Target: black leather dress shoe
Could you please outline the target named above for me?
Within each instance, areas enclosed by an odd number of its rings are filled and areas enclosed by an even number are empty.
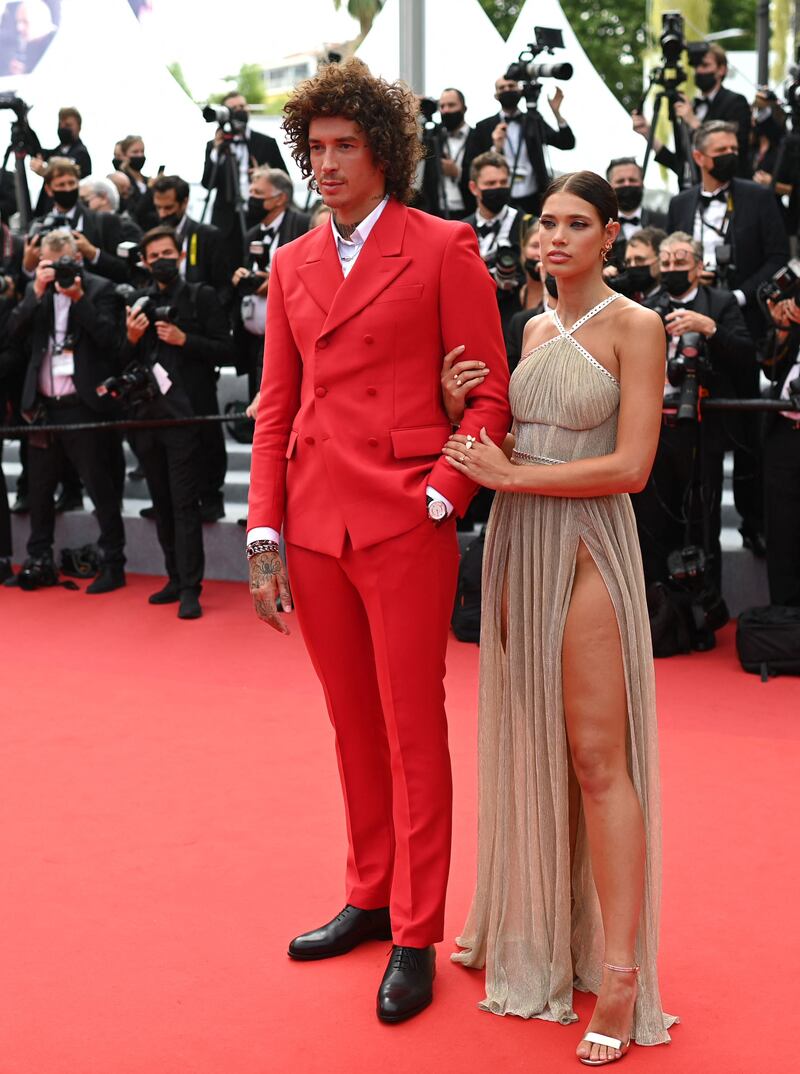
[[[14,503],[11,505],[10,510],[12,514],[27,514],[29,511],[29,500],[27,494],[18,494]]]
[[[762,533],[752,527],[742,526],[739,531],[742,537],[743,548],[749,551],[758,558],[765,558],[767,553],[765,537]]]
[[[101,567],[99,573],[91,583],[87,587],[85,592],[89,594],[100,594],[110,592],[123,587],[126,585],[126,579],[123,567],[106,565]]]
[[[57,499],[54,506],[57,513],[64,513],[70,511],[80,511],[84,510],[83,498],[80,492],[69,490],[64,490]]]
[[[153,506],[149,506],[144,508],[140,509],[139,514],[142,518],[149,520],[155,520],[156,516],[155,508]]]
[[[377,1003],[377,1016],[384,1023],[397,1023],[410,1018],[421,1012],[432,1002],[435,971],[435,947],[420,948],[395,946],[378,992]]]
[[[178,618],[188,620],[195,619],[199,619],[203,614],[199,599],[199,595],[197,591],[193,589],[185,589],[180,591]]]
[[[182,596],[176,582],[169,580],[162,589],[152,594],[148,598],[148,603],[152,605],[160,605],[178,602]]]
[[[318,929],[292,939],[287,952],[292,959],[304,961],[320,960],[345,954],[364,942],[372,940],[391,940],[391,926],[388,908],[365,910],[348,905],[333,920]]]

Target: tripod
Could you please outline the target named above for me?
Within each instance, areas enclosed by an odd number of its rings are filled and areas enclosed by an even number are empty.
[[[223,194],[228,202],[232,203],[235,221],[239,223],[239,241],[241,257],[239,264],[244,264],[247,256],[247,250],[245,246],[245,235],[247,228],[244,201],[241,190],[238,159],[232,149],[233,135],[224,132],[222,141],[217,148],[217,159],[214,164],[210,178],[208,191],[199,222],[204,224],[209,207],[212,191],[217,191],[217,197]],[[218,188],[219,173],[222,172],[222,185]]]
[[[18,119],[11,124],[11,139],[3,158],[1,172],[5,173],[12,152],[15,158],[14,173],[14,184],[17,209],[19,213],[22,232],[27,232],[32,213],[32,207],[25,165],[26,157],[40,148],[36,136],[25,121]]]
[[[683,70],[676,68],[676,77],[666,77],[662,66],[653,71],[649,84],[640,102],[638,110],[643,116],[645,102],[653,87],[659,84],[660,90],[655,98],[653,112],[642,169],[644,179],[653,149],[655,133],[665,100],[668,110],[668,118],[672,125],[675,151],[681,162],[681,170],[678,176],[679,188],[683,190],[697,183],[697,174],[691,154],[692,149],[690,132],[675,112],[675,105],[679,98],[679,86],[682,81]]]

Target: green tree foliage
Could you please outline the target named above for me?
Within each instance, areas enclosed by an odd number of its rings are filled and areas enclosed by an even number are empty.
[[[264,102],[265,96],[263,70],[260,64],[243,64],[235,81],[237,90],[252,104],[260,104]]]
[[[360,23],[360,35],[362,39],[369,31],[376,16],[382,8],[384,0],[347,0],[347,12]],[[337,11],[341,8],[343,0],[334,0],[334,5]]]
[[[746,31],[745,36],[724,40],[720,42],[724,48],[739,51],[755,50],[756,46],[755,28],[756,4],[753,0],[712,0],[710,13],[709,28],[710,32],[738,28]]]
[[[189,88],[180,64],[179,62],[174,62],[168,65],[168,70],[176,81],[187,95],[188,96],[193,99],[192,94]]]
[[[502,37],[507,40],[524,5],[524,0],[480,0],[482,6]]]

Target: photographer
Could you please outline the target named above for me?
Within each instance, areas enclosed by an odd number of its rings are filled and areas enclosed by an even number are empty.
[[[22,380],[8,351],[8,320],[16,304],[21,282],[22,240],[11,233],[3,223],[0,227],[0,247],[2,254],[0,265],[0,349],[0,584],[11,576],[11,517],[5,480],[2,468],[2,426],[9,417],[13,425],[18,421]],[[20,487],[21,476],[17,482],[17,500],[24,491]]]
[[[237,374],[248,374],[249,399],[254,397],[260,385],[263,359],[269,267],[276,250],[309,230],[309,216],[292,208],[293,187],[289,176],[279,169],[259,168],[252,173],[247,215],[248,230],[245,239],[249,254],[249,265],[237,268],[231,279],[237,296],[234,308],[234,338]]]
[[[45,174],[47,163],[54,157],[70,159],[77,165],[81,178],[91,175],[92,167],[90,155],[80,136],[82,125],[82,117],[77,109],[69,107],[59,109],[57,134],[60,144],[53,150],[42,150],[30,159],[30,169],[42,178]],[[35,211],[35,216],[44,216],[52,207],[52,202],[43,188],[40,192]]]
[[[559,86],[547,101],[558,124],[557,130],[550,127],[541,116],[535,104],[529,103],[526,111],[520,111],[518,106],[523,96],[519,82],[502,76],[495,82],[495,96],[501,107],[500,113],[479,121],[475,128],[475,147],[477,154],[492,150],[505,156],[513,173],[511,189],[511,200],[513,205],[528,214],[538,215],[541,196],[551,179],[544,156],[544,144],[563,150],[572,150],[575,146],[575,136],[559,110],[564,96]]]
[[[621,268],[614,264],[607,265],[603,274],[608,285],[636,301],[643,304],[649,297],[654,297],[660,286],[660,276],[658,256],[661,245],[666,236],[664,231],[656,227],[646,227],[634,233],[623,248]]]
[[[144,368],[152,397],[135,402],[135,414],[140,417],[182,417],[216,412],[216,367],[232,362],[228,320],[212,287],[187,282],[180,276],[180,263],[184,256],[174,230],[159,226],[145,234],[140,244],[142,263],[154,279],[126,314],[127,341],[123,349],[123,362],[129,370],[132,363]],[[204,566],[202,527],[198,493],[201,461],[200,438],[195,426],[137,430],[131,438],[153,498],[158,538],[164,553],[168,580],[163,589],[149,597],[152,604],[180,602],[178,616],[184,619],[196,619],[203,613],[199,602]]]
[[[644,491],[632,497],[637,520],[647,583],[668,580],[667,555],[687,544],[705,545],[703,515],[707,517],[709,576],[719,592],[721,581],[721,507],[724,453],[730,442],[730,417],[714,411],[693,420],[681,421],[669,406],[664,413],[659,446],[650,480]],[[713,397],[731,397],[738,372],[752,363],[753,344],[734,296],[728,291],[702,284],[702,247],[689,234],[677,231],[662,241],[658,257],[661,288],[643,303],[661,314],[668,335],[667,358],[672,364],[684,348],[689,333],[698,333],[701,355],[698,366],[707,358],[708,371],[690,369],[684,376],[692,376]],[[665,382],[665,401],[674,400],[681,385]],[[691,518],[686,519],[687,506],[694,477],[701,492],[692,498]],[[702,451],[698,446],[698,436],[702,436]]]
[[[464,220],[477,234],[480,253],[496,284],[498,305],[505,334],[511,319],[520,308],[519,289],[523,281],[520,269],[520,231],[523,213],[510,205],[510,167],[506,158],[494,152],[486,152],[473,159],[470,174],[470,189],[477,202],[476,212]]]
[[[771,190],[749,180],[735,178],[738,146],[736,130],[731,123],[713,121],[702,124],[695,132],[693,158],[701,172],[701,182],[673,197],[668,210],[668,230],[686,232],[702,243],[704,267],[700,282],[730,289],[739,304],[751,336],[758,343],[766,330],[756,296],[758,285],[770,278],[788,260],[788,241],[778,204]],[[758,423],[756,415],[742,415],[734,457],[734,499],[742,520],[741,531],[744,546],[759,555],[764,555],[763,526],[763,502]],[[738,398],[753,398],[759,395],[759,371],[754,354],[749,364],[739,367],[732,381]]]
[[[83,260],[93,273],[116,282],[128,282],[129,274],[125,261],[117,256],[117,248],[122,239],[122,231],[119,219],[114,213],[95,213],[79,204],[79,174],[77,166],[71,161],[61,158],[51,158],[44,175],[44,189],[53,202],[53,210],[40,221],[35,221],[24,250],[23,267],[28,277],[32,277],[40,257],[42,237],[54,229],[69,228],[72,232]]]
[[[241,263],[243,236],[236,205],[246,206],[250,191],[250,176],[253,169],[266,166],[289,173],[275,138],[251,129],[249,107],[245,97],[235,89],[224,96],[220,105],[229,112],[230,119],[219,126],[213,139],[207,143],[202,181],[204,188],[216,191],[210,222],[220,229],[228,263],[232,267]]]
[[[10,315],[8,325],[12,345],[22,363],[26,363],[21,403],[24,416],[34,424],[72,425],[110,417],[109,408],[97,399],[96,384],[115,372],[120,340],[119,304],[110,283],[86,273],[78,242],[68,229],[57,229],[42,236],[40,261],[23,298]],[[28,470],[31,528],[23,574],[10,581],[24,588],[57,584],[57,574],[53,561],[55,507],[52,499],[66,458],[73,465],[92,499],[100,529],[99,544],[102,559],[100,571],[86,591],[93,594],[108,592],[125,585],[124,531],[107,430],[33,434],[29,439]]]
[[[447,88],[439,95],[438,108],[441,121],[431,132],[430,151],[426,160],[422,187],[425,197],[425,207],[429,212],[455,220],[463,219],[475,210],[476,202],[469,188],[471,162],[479,153],[476,133],[465,120],[467,106],[463,93],[455,88]]]
[[[767,571],[771,604],[800,607],[800,411],[789,400],[800,398],[800,311],[795,298],[769,304],[772,318],[777,327],[774,397],[787,400],[787,409],[778,413],[768,413],[765,428],[764,455],[765,512],[767,540]]]
[[[79,188],[80,199],[89,210],[97,214],[108,213],[116,214],[120,222],[120,232],[123,242],[138,242],[143,232],[127,212],[120,212],[120,197],[117,185],[110,178],[97,178],[91,177],[81,181]]]
[[[147,230],[158,223],[154,207],[151,190],[153,180],[142,174],[146,161],[145,145],[141,135],[129,135],[118,143],[121,163],[120,169],[130,180],[130,191],[127,197],[126,208],[142,230]]]
[[[643,207],[644,188],[642,168],[633,157],[614,158],[609,164],[606,173],[606,179],[615,191],[619,207],[618,218],[621,225],[620,231],[609,255],[609,263],[621,268],[624,260],[626,243],[638,232],[647,228],[665,229],[667,222],[666,214]]]
[[[726,53],[717,43],[709,43],[699,58],[700,50],[693,46],[694,57],[690,53],[690,62],[694,68],[694,80],[700,95],[689,101],[683,93],[679,93],[675,106],[675,115],[686,127],[690,133],[698,130],[701,124],[711,121],[724,121],[733,124],[737,140],[737,159],[734,174],[747,179],[752,175],[749,146],[751,119],[750,106],[743,95],[725,89],[722,84],[728,70]],[[668,150],[658,139],[654,137],[655,160],[680,176],[685,162],[679,152]],[[650,136],[650,125],[640,111],[633,111],[632,116],[634,130],[645,138]]]

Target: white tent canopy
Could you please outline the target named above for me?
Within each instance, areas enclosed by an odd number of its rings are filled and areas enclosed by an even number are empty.
[[[146,174],[154,174],[162,162],[168,173],[178,173],[190,180],[198,180],[202,170],[205,141],[211,136],[197,106],[183,92],[166,68],[147,46],[146,36],[126,0],[63,0],[59,29],[38,64],[29,74],[0,78],[0,91],[14,91],[31,106],[29,121],[45,147],[55,146],[58,108],[62,106],[76,106],[83,116],[82,138],[92,157],[94,175],[103,176],[110,171],[114,143],[130,133],[143,135],[147,156]],[[13,119],[11,112],[1,111],[0,118]],[[31,174],[32,191],[39,181]]]
[[[427,0],[425,7],[425,70],[424,93],[437,99],[442,89],[453,86],[464,92],[469,112],[467,121],[473,124],[498,109],[493,97],[495,79],[504,71],[513,55],[477,0]],[[400,31],[400,0],[388,0],[356,53],[374,73],[392,81],[400,77],[399,43]]]
[[[573,78],[565,83],[546,78],[540,102],[543,117],[552,124],[552,117],[545,97],[551,96],[555,85],[561,86],[564,92],[563,115],[576,135],[576,148],[570,152],[548,149],[553,170],[558,173],[588,168],[604,175],[609,160],[621,156],[635,156],[641,163],[646,145],[644,140],[632,130],[631,118],[592,64],[579,42],[558,0],[527,0],[507,42],[507,52],[513,57],[520,53],[533,38],[533,26],[551,27],[562,30],[565,48],[552,57],[542,53],[538,62],[570,62],[574,68]],[[656,166],[648,169],[648,185],[661,186],[660,169]]]

